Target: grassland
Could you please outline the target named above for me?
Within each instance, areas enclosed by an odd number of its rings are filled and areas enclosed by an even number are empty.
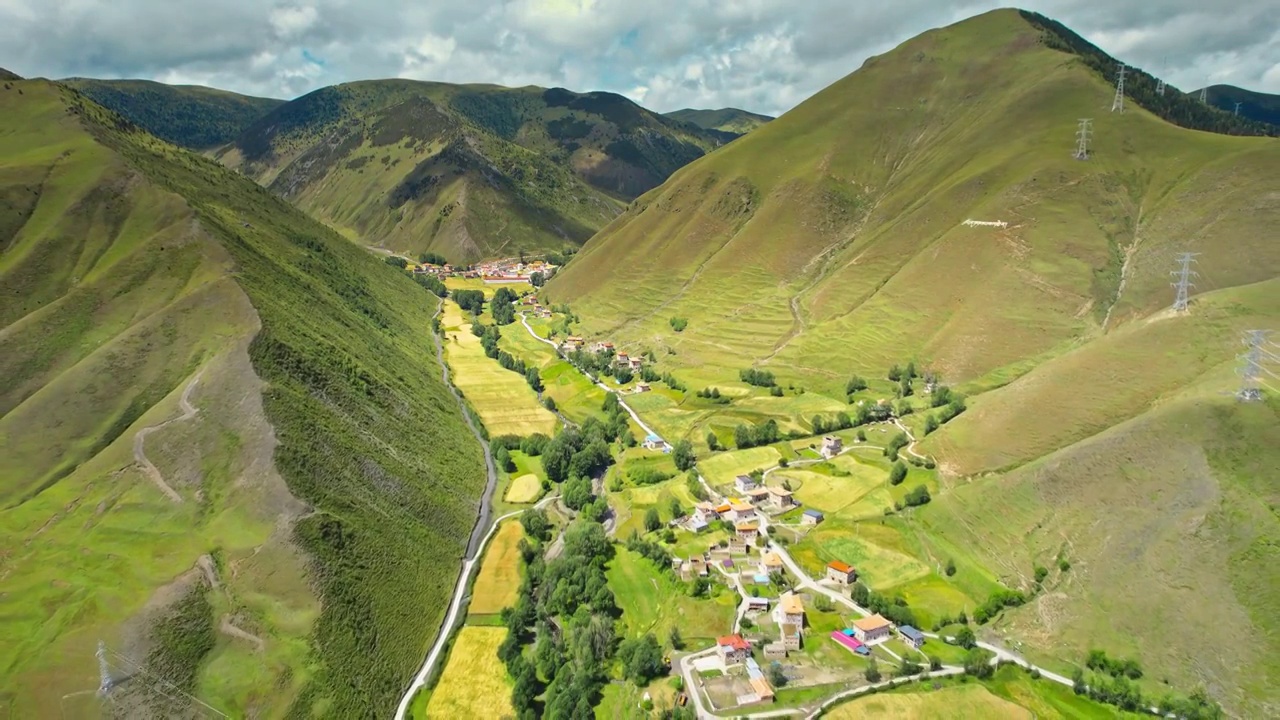
[[[941,720],[967,720],[971,718],[983,718],[1011,720],[1029,720],[1035,716],[1028,710],[993,694],[980,684],[952,685],[935,691],[923,690],[908,692],[881,693],[860,698],[839,706],[824,716],[838,720],[850,720],[854,718],[883,718],[887,720],[913,720],[926,718]]]
[[[674,579],[658,570],[650,561],[635,553],[620,548],[608,568],[607,576],[621,609],[624,637],[634,637],[652,632],[664,645],[671,627],[678,627],[684,640],[692,647],[702,647],[711,644],[717,636],[727,634],[732,628],[738,596],[727,589],[708,599],[690,598]]]
[[[523,536],[523,529],[518,521],[508,520],[500,525],[491,540],[472,589],[472,598],[468,610],[471,615],[498,614],[503,608],[514,604],[520,582],[520,558],[517,544]]]
[[[536,392],[529,387],[523,375],[505,369],[494,360],[486,356],[479,338],[472,334],[469,320],[454,302],[447,300],[441,323],[445,331],[444,339],[447,361],[454,372],[454,382],[480,418],[492,436],[511,434],[524,436],[539,432],[548,435],[554,434],[558,424],[557,418],[539,403]],[[503,329],[504,333],[523,332],[523,328],[508,326]]]
[[[426,702],[425,713],[414,717],[439,719],[473,717],[487,717],[500,718],[513,716],[510,700],[511,690],[506,668],[498,658],[497,650],[508,631],[504,628],[494,628],[465,626],[458,632],[439,681]]]
[[[5,437],[0,542],[7,550],[0,591],[15,609],[0,626],[0,702],[13,716],[97,715],[95,639],[107,640],[120,676],[131,661],[163,668],[202,700],[232,715],[327,712],[348,716],[393,703],[439,625],[484,479],[480,451],[441,379],[432,344],[421,329],[436,303],[415,284],[246,180],[138,131],[63,87],[29,80],[0,93],[9,132],[0,139],[0,283],[8,300],[0,311],[1,431]],[[139,445],[179,503],[135,463],[133,447],[139,431],[185,415],[180,399],[187,390],[196,413],[147,434]],[[124,684],[117,703],[145,714],[147,684]]]

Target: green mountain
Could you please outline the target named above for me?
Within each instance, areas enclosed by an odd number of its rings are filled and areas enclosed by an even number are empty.
[[[1239,110],[1240,116],[1259,122],[1280,127],[1280,96],[1252,91],[1229,85],[1213,85],[1204,89],[1208,103],[1227,112],[1235,114],[1237,102],[1241,103]],[[1200,90],[1191,93],[1198,96]]]
[[[741,136],[774,119],[769,116],[758,114],[735,108],[726,108],[711,110],[687,108],[663,114],[667,117],[692,124],[707,130],[713,130]]]
[[[105,80],[82,78],[71,78],[60,82],[76,89],[97,103],[116,112],[155,136],[181,146],[202,150],[221,146],[233,140],[254,122],[285,102],[281,100],[246,96],[202,86],[178,86],[143,80]]]
[[[0,294],[0,439],[0,592],[5,609],[0,628],[0,704],[12,717],[182,717],[204,713],[187,694],[231,717],[363,716],[394,705],[439,629],[486,477],[481,451],[442,377],[429,329],[437,300],[406,277],[250,181],[204,158],[161,141],[63,85],[23,80],[0,88]],[[99,640],[117,687],[104,707],[97,698]]]
[[[938,458],[945,492],[904,523],[910,542],[933,542],[934,557],[978,557],[973,574],[1030,591],[1033,562],[1052,566],[1057,552],[1072,553],[1070,580],[1004,616],[997,627],[1052,667],[1078,663],[1091,645],[1140,657],[1151,677],[1166,677],[1184,692],[1201,685],[1242,716],[1274,715],[1280,702],[1280,612],[1276,612],[1276,482],[1263,482],[1280,464],[1275,435],[1277,402],[1242,406],[1230,398],[1242,330],[1280,326],[1280,246],[1268,239],[1280,216],[1280,141],[1182,128],[1147,109],[1141,80],[1124,114],[1110,112],[1113,89],[1095,54],[1045,18],[1003,9],[924,34],[877,58],[789,112],[674,174],[593,238],[546,289],[547,300],[571,303],[587,337],[609,339],[633,354],[649,349],[690,388],[718,387],[748,394],[738,371],[754,364],[775,374],[787,398],[752,397],[726,424],[685,403],[664,411],[699,444],[709,429],[730,438],[734,422],[757,422],[770,406],[822,408],[845,405],[845,384],[854,373],[872,379],[881,397],[893,397],[885,369],[912,360],[967,396],[969,409],[921,445]],[[1256,127],[1219,111],[1170,100],[1156,110],[1186,124],[1245,134]],[[1182,251],[1200,252],[1191,313],[1171,314],[1173,258]],[[1185,630],[1202,621],[1231,638],[1210,655]],[[1093,118],[1088,161],[1074,159],[1078,118]]]
[[[557,249],[580,244],[619,213],[625,202],[661,183],[674,171],[721,144],[721,137],[645,110],[621,96],[603,92],[580,94],[561,89],[523,88],[387,80],[351,83],[322,89],[280,107],[256,123],[217,155],[221,161],[262,183],[354,240],[411,253],[431,250],[465,261],[528,250]]]
[[[0,81],[21,80],[22,78],[18,75],[14,73],[3,68],[0,68]]]

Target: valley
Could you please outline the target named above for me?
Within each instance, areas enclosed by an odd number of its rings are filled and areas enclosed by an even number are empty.
[[[0,69],[0,565],[0,718],[37,717],[752,718],[1248,718],[1280,715],[1280,244],[1280,149],[1267,95],[1219,85],[1199,99],[1134,66],[1117,92],[1114,58],[1056,20],[1005,8],[922,33],[879,55],[777,117],[741,110],[733,96],[662,114],[612,92],[386,79],[326,84],[289,101],[144,80],[26,80]],[[669,79],[630,94],[670,99]]]

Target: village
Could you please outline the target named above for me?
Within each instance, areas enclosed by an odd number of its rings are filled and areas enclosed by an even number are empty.
[[[492,285],[531,283],[537,273],[543,278],[550,278],[558,267],[542,259],[527,259],[511,258],[490,261],[468,266],[456,266],[446,262],[441,257],[424,254],[421,260],[417,262],[401,257],[406,261],[405,270],[413,274],[434,276],[442,280],[446,278],[477,279]]]

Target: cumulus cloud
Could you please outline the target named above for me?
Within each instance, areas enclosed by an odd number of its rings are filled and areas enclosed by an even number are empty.
[[[215,3],[169,0],[0,0],[0,65],[27,76],[137,77],[211,85],[249,94],[292,97],[323,86],[357,79],[401,77],[457,82],[551,85],[622,92],[656,110],[733,106],[777,115],[860,66],[865,58],[884,51],[918,33],[997,6],[988,0],[895,0],[889,4],[825,0],[472,0],[465,2],[390,0],[362,3],[345,0],[225,0]],[[1199,0],[1028,0],[1026,6],[1060,20],[1121,59],[1159,74],[1183,90],[1222,82],[1280,94],[1280,0],[1243,0],[1218,6]]]

